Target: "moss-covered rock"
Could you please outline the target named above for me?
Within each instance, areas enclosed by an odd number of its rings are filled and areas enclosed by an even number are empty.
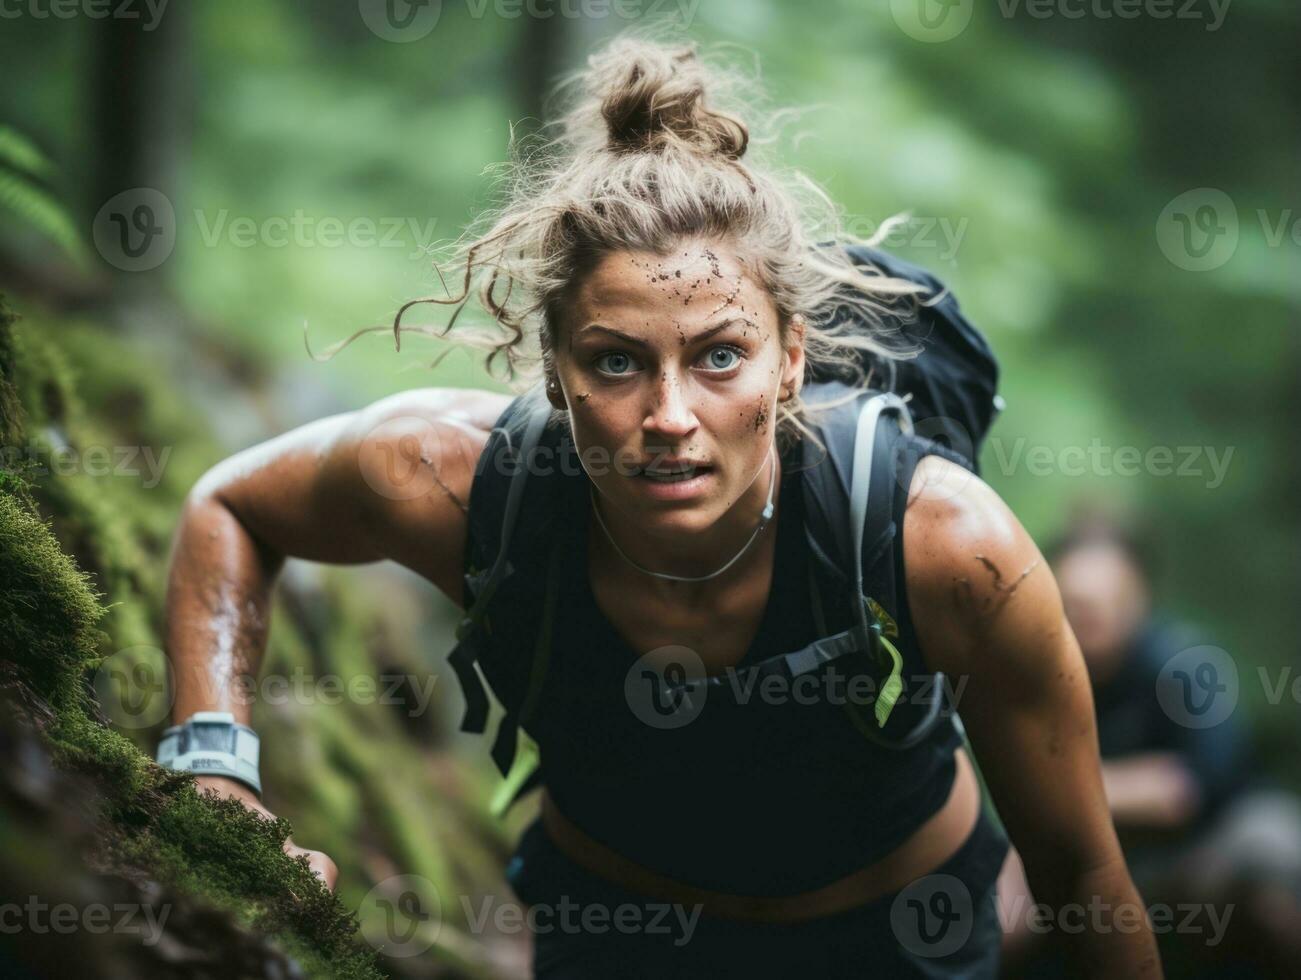
[[[291,829],[285,820],[264,821],[235,801],[197,794],[192,775],[160,769],[127,738],[104,724],[85,679],[100,664],[106,635],[100,626],[106,612],[85,571],[66,553],[34,505],[30,466],[7,466],[0,494],[0,679],[11,714],[41,734],[40,744],[64,779],[76,779],[84,791],[65,802],[80,807],[90,825],[88,863],[123,882],[160,882],[159,888],[185,897],[186,908],[213,923],[209,958],[223,960],[222,940],[251,931],[271,939],[312,976],[382,977],[372,951],[358,941],[356,919],[300,859],[290,859],[281,848]],[[24,825],[8,807],[2,814],[5,870],[32,890],[76,891],[64,877],[42,877],[38,870],[60,871],[53,859],[31,861],[32,854],[66,855],[59,821]],[[32,419],[18,397],[11,315],[0,303],[0,428],[7,447],[28,447],[26,427]],[[113,574],[131,575],[130,561],[119,564]],[[94,958],[83,963],[86,975],[94,975]],[[189,935],[185,944],[204,943],[202,935]],[[79,942],[94,945],[89,934],[78,934]],[[60,393],[52,382],[45,397]],[[110,931],[116,945],[122,936]]]
[[[487,815],[487,801],[498,779],[485,758],[468,763],[448,750],[436,703],[416,714],[397,704],[255,702],[252,722],[263,738],[264,801],[275,812],[293,815],[295,842],[327,852],[341,868],[337,899],[279,851],[290,824],[257,821],[240,808],[199,798],[188,776],[161,770],[149,760],[168,712],[120,718],[127,696],[120,691],[100,708],[91,690],[108,682],[166,688],[162,644],[169,545],[185,494],[205,469],[228,454],[160,354],[91,320],[36,315],[14,327],[6,313],[0,332],[0,430],[6,448],[0,478],[0,681],[40,728],[42,742],[61,773],[81,773],[104,793],[96,798],[100,860],[129,878],[161,882],[230,917],[234,928],[267,935],[313,976],[376,975],[376,963],[346,909],[359,909],[363,934],[383,936],[383,915],[367,893],[393,875],[419,875],[444,896],[438,940],[423,957],[381,959],[379,968],[400,976],[494,977],[483,937],[471,935],[458,896],[499,892],[505,855],[526,807],[506,826]],[[400,608],[393,590],[380,594],[347,570],[298,563],[278,583],[262,675],[353,678],[385,673],[433,683],[450,640],[450,617],[445,645]],[[235,353],[230,398],[246,398],[264,384]],[[136,475],[102,471],[122,446],[136,451]],[[209,384],[222,351],[205,347]],[[139,453],[149,449],[167,464],[151,471]],[[107,446],[97,474],[87,452]]]

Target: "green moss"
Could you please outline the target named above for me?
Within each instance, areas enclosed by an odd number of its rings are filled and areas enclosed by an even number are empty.
[[[87,573],[63,550],[51,527],[38,516],[27,477],[16,467],[0,485],[0,676],[11,703],[41,731],[57,768],[81,775],[97,794],[83,803],[93,811],[99,829],[95,862],[126,877],[148,875],[197,896],[274,938],[314,977],[380,977],[374,954],[357,938],[357,920],[311,871],[304,858],[292,859],[281,849],[292,828],[286,820],[265,821],[234,800],[198,795],[191,775],[160,768],[123,735],[103,725],[87,690],[86,675],[101,663],[107,637],[100,625],[107,612]],[[11,317],[0,302],[0,398],[5,446],[27,446],[26,425],[58,426],[80,411],[79,403],[64,386],[72,384],[66,362],[45,348],[24,366],[44,368],[43,397],[20,411]],[[100,573],[129,592],[140,591],[146,558],[125,529],[83,488],[72,490],[55,479],[41,497],[84,522],[85,540],[121,556],[102,562]]]
[[[58,709],[79,707],[77,679],[96,659],[95,653],[101,634],[96,625],[105,612],[90,589],[87,577],[60,548],[52,534],[22,499],[7,492],[0,492],[0,631],[0,655],[15,666],[22,681]]]
[[[215,809],[195,795],[188,776],[162,771],[149,759],[163,723],[106,728],[87,682],[107,656],[134,646],[131,656],[160,674],[169,547],[184,496],[203,471],[232,451],[215,440],[202,411],[186,401],[163,355],[94,322],[44,318],[37,314],[13,329],[7,316],[0,328],[0,428],[9,446],[21,448],[12,472],[0,473],[0,618],[0,688],[12,672],[60,770],[83,774],[103,792],[95,798],[104,862],[133,877],[153,876],[215,905],[253,931],[271,936],[313,976],[379,976],[375,955],[355,938],[356,919],[345,910],[360,907],[381,868],[424,876],[445,896],[499,891],[505,855],[518,828],[492,819],[485,806],[498,777],[483,753],[469,765],[437,747],[446,724],[431,710],[415,720],[382,703],[253,705],[253,725],[263,736],[262,770],[269,809],[294,816],[295,842],[327,852],[340,867],[337,896],[331,896],[279,849],[290,824],[247,823],[244,810]],[[318,567],[317,574],[278,586],[262,674],[373,677],[378,654],[385,670],[430,676],[442,664],[424,660],[450,645],[451,619],[444,639],[418,645],[386,632],[395,629],[394,605],[367,593],[352,570]],[[84,467],[43,468],[60,446],[74,458],[92,446],[151,446],[169,456],[156,484],[121,475],[96,476]],[[466,961],[478,940],[467,935],[462,902],[444,901],[441,939],[428,954],[455,977],[490,976],[486,963]],[[209,346],[204,351],[209,364],[228,359],[237,381],[232,398],[259,384],[240,355]],[[408,959],[391,963],[396,973],[417,965]],[[383,916],[373,903],[365,903],[366,915]],[[292,908],[281,901],[288,893],[300,896]]]

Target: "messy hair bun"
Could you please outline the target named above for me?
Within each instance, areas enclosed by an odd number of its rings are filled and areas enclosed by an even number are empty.
[[[457,269],[460,293],[412,299],[398,310],[390,329],[399,345],[402,330],[447,337],[474,293],[490,317],[486,330],[457,329],[454,340],[487,350],[486,369],[504,360],[506,383],[534,382],[542,371],[551,371],[571,292],[602,256],[622,249],[667,255],[685,237],[726,239],[775,304],[783,346],[794,318],[803,317],[806,370],[864,385],[863,354],[886,359],[916,352],[902,343],[900,301],[914,303],[926,287],[850,261],[841,244],[875,244],[899,222],[888,218],[867,241],[844,231],[838,209],[815,183],[797,171],[777,171],[754,159],[773,137],[754,139],[745,119],[767,121],[783,114],[755,111],[759,87],[749,74],[700,59],[696,44],[668,43],[626,32],[589,57],[586,68],[563,80],[554,97],[562,107],[534,138],[511,140],[512,159],[498,168],[503,204],[488,211],[452,245],[446,261],[434,263],[446,291],[442,268]],[[444,329],[401,325],[407,309],[425,303],[455,306]],[[778,404],[778,441],[789,440],[808,409],[797,395]]]
[[[591,59],[592,97],[600,104],[600,113],[608,129],[610,149],[615,152],[659,152],[672,146],[739,160],[744,154],[749,141],[749,129],[739,118],[706,106],[707,73],[696,57],[696,46],[660,47],[624,39],[616,42]]]

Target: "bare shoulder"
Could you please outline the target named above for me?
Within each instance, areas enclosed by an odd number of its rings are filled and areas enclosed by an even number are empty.
[[[383,500],[398,501],[421,500],[438,488],[464,511],[467,507],[476,464],[494,424],[513,396],[479,389],[430,387],[403,391],[374,402],[355,413],[343,439],[354,447],[368,485]]]
[[[219,461],[202,476],[187,495],[186,511],[215,505],[225,507],[269,554],[335,564],[358,564],[391,559],[423,575],[457,603],[463,602],[462,567],[471,489],[477,465],[495,422],[512,397],[478,389],[423,388],[400,392],[355,410],[313,420]]]
[[[1047,624],[1060,623],[1060,598],[1052,576],[1035,542],[1002,498],[978,476],[940,456],[926,456],[914,469],[904,521],[904,559],[909,606],[929,667],[954,675],[970,672],[983,652],[997,648],[1012,634],[1037,631]]]
[[[359,464],[377,536],[383,540],[385,555],[415,570],[434,583],[458,605],[462,603],[462,566],[470,500],[475,471],[494,424],[514,396],[483,389],[428,388],[407,390],[379,400],[355,412],[342,441],[349,447],[346,456]]]
[[[389,418],[411,417],[481,432],[485,437],[507,405],[513,400],[514,395],[472,388],[424,387],[406,390],[373,402],[361,411],[370,419],[376,422]]]

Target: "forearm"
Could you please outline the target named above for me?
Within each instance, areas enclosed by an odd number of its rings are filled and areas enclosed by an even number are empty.
[[[215,495],[193,495],[187,500],[174,538],[169,568],[166,604],[166,651],[171,665],[174,695],[172,721],[181,722],[197,711],[230,711],[240,723],[249,724],[251,708],[248,680],[257,676],[265,648],[272,591],[283,559],[258,543],[232,512]]]
[[[1104,980],[1119,978],[1155,980],[1163,975],[1156,943],[1142,898],[1133,883],[1123,857],[1089,871],[1073,875],[1048,874],[1032,885],[1040,914],[1037,929],[1047,928],[1053,941],[1058,943],[1075,977]]]

